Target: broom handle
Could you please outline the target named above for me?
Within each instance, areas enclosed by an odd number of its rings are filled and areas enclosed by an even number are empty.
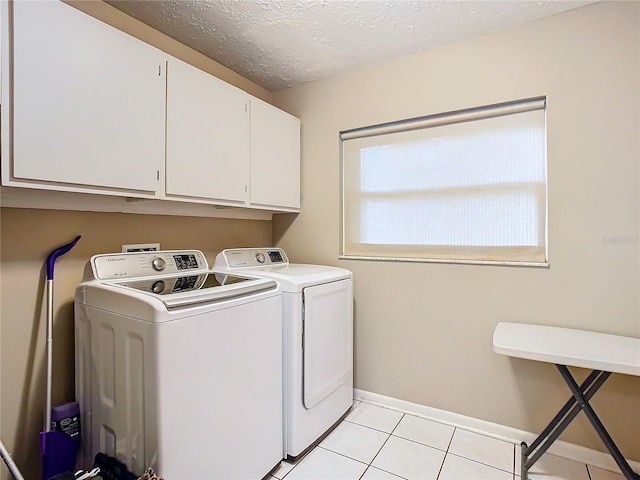
[[[52,384],[53,344],[53,279],[47,279],[47,316],[46,349],[47,359],[46,363],[47,367],[46,378],[46,398],[44,431],[47,432],[51,431],[52,390]]]
[[[0,455],[4,461],[7,467],[15,480],[24,480],[24,479],[21,473],[18,469],[15,463],[12,458],[11,454],[7,451],[4,445],[0,441]]]
[[[73,241],[59,247],[48,255],[46,262],[47,272],[47,315],[46,338],[47,361],[46,384],[46,406],[44,431],[47,432],[51,431],[52,386],[52,374],[53,352],[52,344],[53,340],[53,283],[55,262],[57,258],[65,254],[71,250],[81,238],[81,235],[77,235]]]

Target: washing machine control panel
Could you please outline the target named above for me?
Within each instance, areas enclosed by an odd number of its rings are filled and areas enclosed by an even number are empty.
[[[225,250],[219,254],[216,260],[217,265],[221,260],[226,268],[237,268],[258,267],[280,265],[287,265],[289,262],[285,252],[279,248],[245,248],[241,249],[229,249]]]
[[[99,279],[109,279],[141,277],[179,273],[197,273],[209,270],[205,256],[202,252],[195,250],[187,250],[185,251],[167,251],[120,253],[96,255],[91,258],[90,264],[92,269],[93,277]]]

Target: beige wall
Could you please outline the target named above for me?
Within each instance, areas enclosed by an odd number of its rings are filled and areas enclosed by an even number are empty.
[[[45,331],[46,299],[44,288],[46,277],[44,263],[49,252],[80,234],[82,238],[73,250],[56,262],[54,285],[54,370],[53,405],[74,400],[73,296],[75,288],[81,279],[84,267],[91,255],[119,251],[123,243],[160,242],[163,249],[201,249],[211,265],[216,254],[224,248],[267,245],[271,243],[271,221],[264,221],[162,216],[1,208],[0,213],[0,308],[2,439],[9,450],[14,452],[16,462],[26,478],[39,478],[38,432],[43,429],[45,373]]]
[[[511,359],[492,353],[492,333],[499,320],[563,326],[640,337],[639,273],[640,43],[640,2],[603,2],[514,29],[461,42],[344,75],[310,83],[275,94],[275,102],[302,120],[302,212],[298,217],[282,216],[274,219],[274,237],[293,260],[338,265],[354,271],[355,315],[355,384],[357,388],[529,431],[540,431],[570,394],[552,365]],[[531,268],[339,260],[339,131],[384,122],[541,95],[548,97],[549,269]],[[640,461],[640,378],[618,376],[611,379],[594,399],[594,406],[627,457]],[[603,449],[598,438],[582,417],[561,438],[594,449]],[[627,239],[614,245],[609,240],[612,236]]]
[[[119,251],[122,243],[160,242],[163,249],[195,248],[203,250],[209,261],[223,248],[246,246],[263,246],[271,243],[271,221],[236,220],[57,211],[1,208],[0,213],[0,403],[0,436],[27,480],[40,478],[40,457],[38,449],[38,433],[43,429],[45,365],[45,312],[43,302],[45,274],[43,263],[51,249],[71,240],[78,233],[83,235],[82,241],[56,264],[55,293],[55,367],[53,405],[74,399],[73,332],[73,295],[75,287],[80,280],[85,263],[92,254]],[[219,64],[100,1],[68,1],[68,3],[172,55],[196,66],[268,102],[272,101],[272,93]],[[0,478],[9,478],[3,465],[0,469]]]

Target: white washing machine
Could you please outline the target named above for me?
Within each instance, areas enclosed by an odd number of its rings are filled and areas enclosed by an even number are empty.
[[[81,467],[89,468],[96,453],[103,452],[125,463],[133,473],[141,475],[146,468],[153,467],[163,478],[185,480],[221,479],[259,479],[265,477],[283,459],[282,374],[282,318],[281,293],[276,281],[239,275],[212,274],[201,251],[190,250],[98,255],[91,258],[75,296],[76,394],[80,405],[83,434]]]
[[[353,296],[352,273],[345,269],[328,266],[297,264],[290,264],[284,250],[277,248],[249,248],[245,249],[227,249],[217,255],[213,270],[235,274],[251,275],[278,281],[282,289],[283,308],[284,376],[284,446],[285,458],[291,461],[312,446],[335,426],[353,404]]]

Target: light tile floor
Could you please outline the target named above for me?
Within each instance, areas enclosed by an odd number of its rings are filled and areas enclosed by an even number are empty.
[[[356,402],[354,408],[341,424],[304,457],[293,464],[283,462],[272,474],[269,480],[419,480],[520,480],[520,447],[508,442],[365,402]],[[530,480],[624,480],[622,475],[552,455],[546,453],[534,466],[529,475]]]

